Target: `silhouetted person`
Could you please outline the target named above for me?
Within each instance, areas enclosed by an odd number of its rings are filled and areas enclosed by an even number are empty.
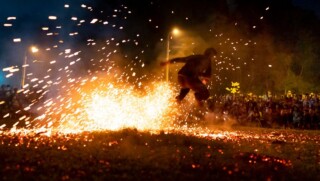
[[[185,65],[179,70],[178,75],[178,81],[181,87],[180,94],[175,98],[179,101],[182,101],[189,92],[191,88],[194,92],[195,98],[199,106],[203,106],[203,101],[209,98],[210,94],[208,90],[205,85],[211,77],[211,60],[216,54],[217,56],[217,51],[213,48],[209,48],[205,50],[204,54],[193,55],[184,57],[175,58],[161,63],[160,65],[164,66],[168,64],[179,63],[185,63]]]

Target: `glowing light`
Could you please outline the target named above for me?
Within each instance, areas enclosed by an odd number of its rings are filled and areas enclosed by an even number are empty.
[[[12,42],[21,42],[21,38],[16,38],[12,40],[14,41]]]
[[[93,24],[97,22],[99,20],[97,19],[92,19],[90,23]]]
[[[12,66],[11,67],[7,67],[2,69],[4,71],[10,71],[16,67]]]
[[[71,53],[71,49],[65,49],[65,54],[70,54]]]
[[[32,53],[37,53],[39,50],[37,47],[33,46],[30,48],[30,49]]]
[[[58,18],[55,16],[49,16],[48,19],[51,20],[56,20]]]
[[[13,77],[13,73],[9,73],[11,74],[7,74],[6,77],[7,78],[11,77],[12,75]]]
[[[174,28],[172,31],[172,34],[175,35],[179,35],[180,34],[180,30],[178,28]]]
[[[12,20],[16,20],[16,17],[8,17],[7,19],[8,21]]]

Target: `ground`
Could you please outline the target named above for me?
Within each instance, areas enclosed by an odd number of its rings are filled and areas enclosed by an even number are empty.
[[[0,138],[0,164],[1,180],[105,180],[109,179],[114,180],[211,180],[219,179],[230,180],[320,180],[320,143],[319,131],[290,130],[257,128],[245,128],[241,127],[231,128],[216,128],[212,127],[204,132],[195,130],[185,131],[162,131],[153,133],[147,132],[141,132],[134,129],[127,129],[116,131],[83,132],[79,134],[39,133],[18,133],[10,134],[3,132]]]

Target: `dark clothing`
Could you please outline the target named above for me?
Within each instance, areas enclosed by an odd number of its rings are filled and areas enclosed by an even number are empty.
[[[209,98],[210,94],[208,90],[205,85],[204,85],[200,79],[200,77],[203,77],[209,79],[211,76],[211,56],[199,55],[192,55],[185,57],[172,59],[171,58],[170,63],[177,63],[181,62],[186,64],[179,70],[178,75],[178,81],[181,87],[180,94],[176,97],[179,101],[183,100],[190,90],[190,89],[194,91],[195,97],[198,102],[200,102]]]
[[[191,77],[180,75],[178,75],[178,81],[181,87],[180,93],[177,97],[177,98],[179,101],[183,100],[190,90],[190,89],[194,91],[195,92],[194,94],[197,101],[200,101],[205,100],[209,98],[210,94],[206,87],[201,81],[199,78],[195,77]]]
[[[178,75],[182,75],[188,77],[197,77],[201,76],[209,78],[211,77],[211,57],[207,57],[203,55],[192,55],[190,56],[181,58],[177,58],[170,60],[170,63],[187,63],[179,70]]]

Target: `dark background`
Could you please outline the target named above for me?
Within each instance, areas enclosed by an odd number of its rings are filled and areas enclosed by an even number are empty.
[[[251,92],[262,93],[268,90],[275,92],[281,92],[289,90],[299,93],[319,91],[320,74],[318,70],[320,62],[320,20],[320,2],[315,0],[249,0],[181,1],[141,0],[137,1],[123,0],[103,0],[57,1],[51,0],[45,1],[33,0],[25,1],[13,0],[6,2],[1,2],[0,24],[11,23],[12,27],[0,26],[0,67],[16,66],[21,67],[25,54],[31,59],[39,59],[43,62],[58,61],[51,69],[57,70],[68,62],[81,59],[75,69],[77,75],[86,74],[97,70],[102,71],[111,64],[104,65],[94,62],[103,59],[107,59],[110,54],[115,55],[114,50],[128,62],[143,62],[145,66],[141,72],[158,69],[158,63],[165,58],[167,36],[173,27],[179,27],[183,33],[180,37],[175,37],[170,40],[170,57],[189,55],[193,53],[202,53],[207,46],[215,47],[219,52],[219,56],[215,63],[215,74],[213,84],[216,92],[223,93],[232,80],[240,82],[241,88],[244,92]],[[17,85],[21,77],[19,72],[9,78],[5,78],[6,72],[1,72],[0,77],[1,83]],[[39,46],[41,53],[35,57],[26,50],[32,45]],[[47,70],[47,65],[39,64],[29,67],[42,74]],[[80,55],[66,58],[65,49],[69,49],[73,52],[81,51]],[[13,38],[22,38],[21,43],[14,43]],[[49,15],[57,16],[57,20],[48,20]],[[97,18],[97,23],[91,25],[90,20]],[[15,16],[17,20],[6,20],[11,16]],[[43,31],[41,27],[49,27],[49,31]],[[71,20],[71,17],[77,17],[76,21]],[[86,21],[79,25],[80,20]],[[71,7],[65,8],[65,3]],[[47,33],[55,34],[49,37]],[[76,32],[75,36],[69,35]]]

